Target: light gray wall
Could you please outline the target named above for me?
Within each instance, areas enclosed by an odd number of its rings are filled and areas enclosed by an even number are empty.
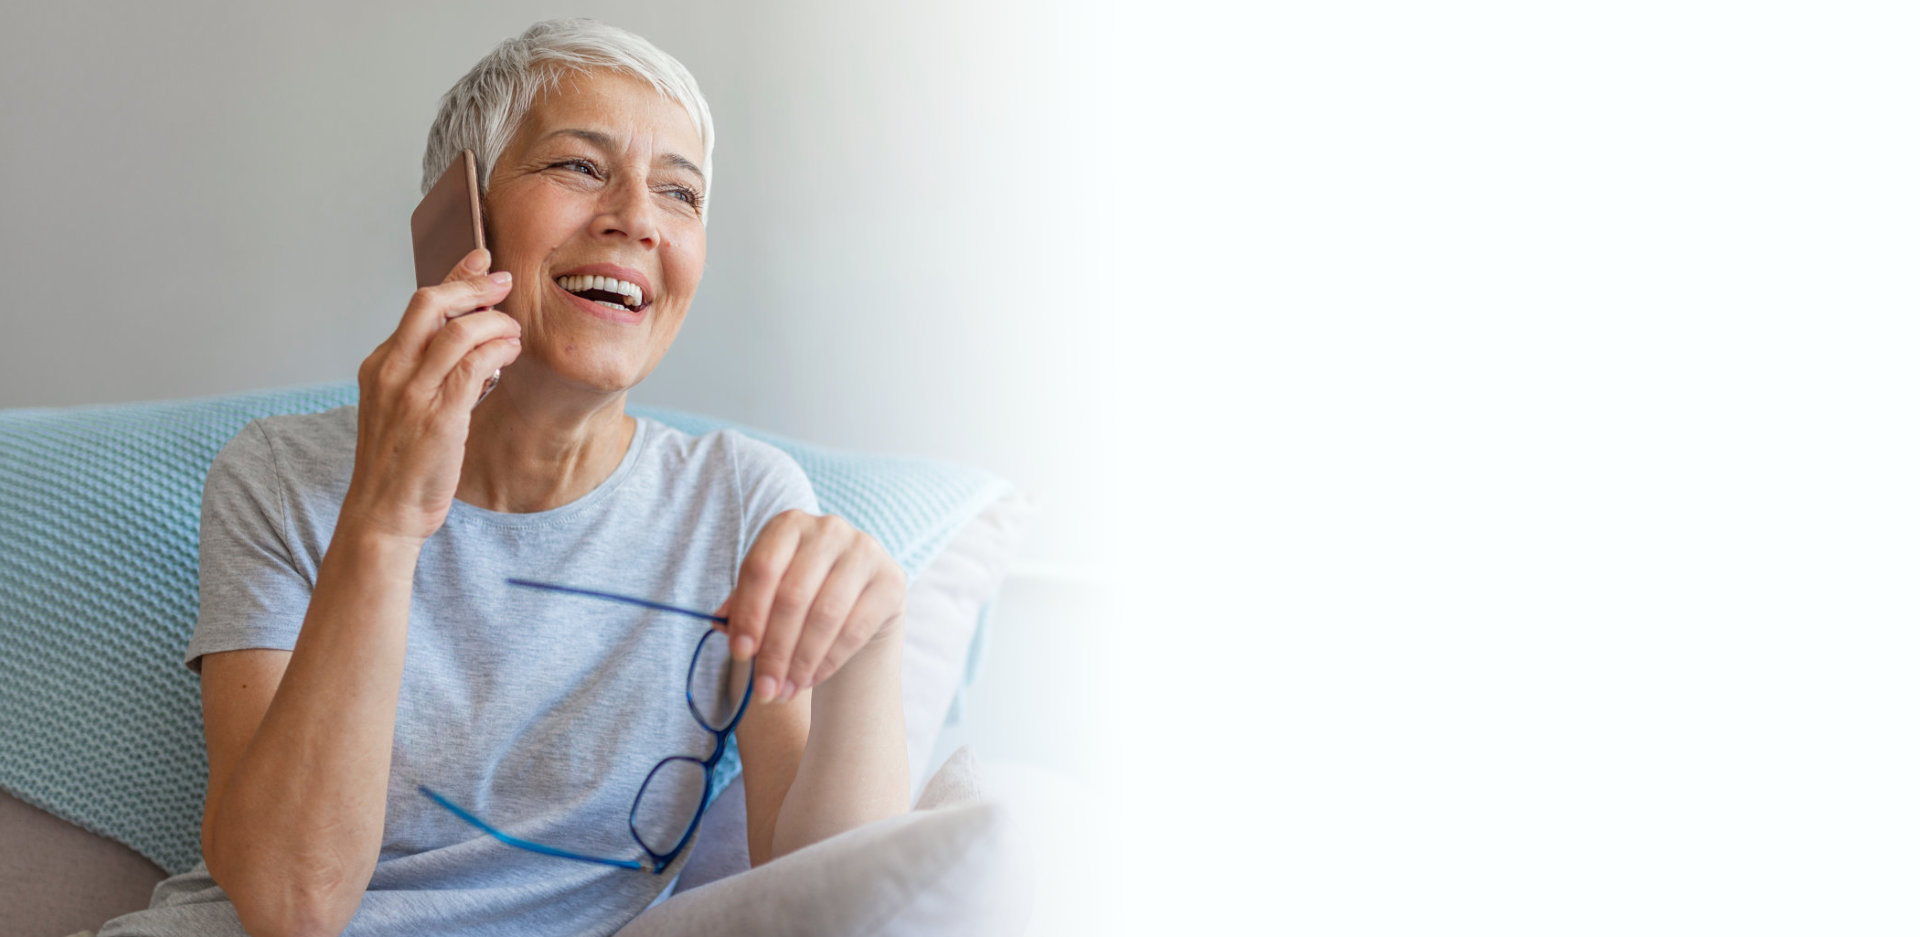
[[[1011,479],[1043,504],[1024,564],[1053,572],[1088,569],[1098,555],[1108,413],[1085,232],[1093,146],[1078,124],[1092,79],[1059,6],[1001,2],[934,7],[876,2],[795,4],[758,0],[688,4],[503,2],[262,5],[201,1],[163,4],[38,4],[10,11],[0,54],[0,273],[8,287],[0,354],[0,406],[60,405],[181,397],[351,378],[358,363],[391,329],[411,289],[407,217],[418,197],[420,153],[439,95],[494,43],[547,16],[590,15],[637,31],[683,61],[703,84],[719,128],[708,271],[687,326],[663,364],[635,393],[643,402],[714,414],[829,445],[934,456],[984,466]]]

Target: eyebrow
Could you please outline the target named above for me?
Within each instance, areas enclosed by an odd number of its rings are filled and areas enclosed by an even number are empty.
[[[586,129],[564,128],[547,133],[540,142],[544,142],[556,136],[569,136],[578,138],[609,152],[616,151],[619,147],[614,138],[602,132]],[[699,165],[678,153],[666,152],[658,156],[656,160],[690,172],[704,184],[705,179]]]

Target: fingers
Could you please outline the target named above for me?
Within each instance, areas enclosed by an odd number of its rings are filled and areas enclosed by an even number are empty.
[[[873,579],[873,569],[865,556],[857,552],[842,556],[826,578],[806,615],[787,670],[788,677],[797,690],[805,690],[831,674],[831,670],[822,671],[820,666],[831,648],[841,639],[857,640],[856,647],[865,643],[873,624],[854,617],[855,606]]]
[[[485,251],[474,251],[441,283],[415,292],[396,330],[361,363],[356,451],[378,456],[356,460],[348,494],[355,517],[421,543],[443,524],[458,484],[472,408],[493,372],[519,356],[519,326],[509,315],[495,311],[449,319],[502,301],[511,290],[510,276],[486,274],[490,259]]]
[[[730,646],[732,655],[737,661],[752,658],[761,647],[774,594],[800,541],[800,529],[781,514],[766,524],[745,557],[736,587],[726,603],[730,610],[729,618]]]
[[[482,381],[501,365],[493,364],[479,371],[480,360],[474,356],[481,347],[490,344],[498,345],[494,352],[481,356],[490,359],[510,347],[517,356],[520,325],[505,313],[490,310],[466,315],[448,322],[433,336],[417,366],[417,373],[423,383],[437,387],[444,386],[443,395],[452,393],[455,388],[462,387],[469,371],[478,373]],[[514,340],[511,344],[498,344],[508,339]]]
[[[475,347],[452,368],[444,384],[443,399],[457,401],[470,411],[478,400],[486,382],[499,370],[516,359],[522,347],[517,333],[513,336],[489,340]]]
[[[884,577],[870,581],[856,602],[846,627],[841,629],[808,683],[800,684],[803,688],[816,685],[830,678],[871,640],[876,632],[894,616],[902,613],[905,592],[904,578],[897,580]]]
[[[791,658],[814,600],[842,552],[837,541],[847,539],[839,528],[829,524],[809,523],[801,530],[799,540],[785,569],[771,593],[756,659],[756,692],[769,701],[784,699],[797,690],[789,672]]]
[[[442,280],[443,285],[465,279],[487,272],[490,265],[490,252],[483,247],[470,251]]]
[[[487,274],[488,256],[484,250],[476,250],[439,285],[424,287],[414,293],[395,333],[395,351],[413,356],[429,342],[442,325],[450,319],[500,303],[511,291],[511,274],[505,271]]]
[[[877,542],[841,518],[788,511],[767,524],[745,558],[737,587],[722,606],[735,659],[754,658],[756,671],[755,696],[765,702],[787,700],[827,679],[903,613],[906,577]]]

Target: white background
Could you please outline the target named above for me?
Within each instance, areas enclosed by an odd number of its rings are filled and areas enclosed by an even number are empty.
[[[1119,234],[1178,280],[1135,309],[1120,370],[1181,392],[1131,394],[1127,425],[1177,425],[1182,441],[1122,473],[1140,543],[1124,581],[1143,612],[1116,648],[1116,749],[1130,754],[1116,824],[1156,894],[1135,900],[1139,933],[1426,934],[1911,934],[1920,818],[1914,585],[1920,517],[1916,350],[1916,24],[1898,4],[1291,4],[1255,23],[1227,14],[1173,28],[1189,11],[1157,10],[1140,37],[1192,45],[1134,84],[1159,114],[1141,173],[1181,200]]]
[[[1128,933],[1469,934],[1913,933],[1920,825],[1914,582],[1920,455],[1915,439],[1916,29],[1899,4],[1302,3],[1274,10],[1057,3],[1034,6],[720,5],[579,8],[646,33],[700,75],[721,127],[710,269],[695,316],[645,396],[832,443],[936,455],[995,468],[1053,504],[1027,558],[1027,589],[1075,582],[1115,611],[1060,623],[1043,641],[1072,692],[1051,694],[1099,753],[1076,761],[1110,793],[1118,929]],[[5,39],[4,240],[10,341],[0,347],[0,402],[23,405],[209,392],[344,376],[387,327],[405,285],[404,217],[433,98],[492,41],[551,11],[532,3],[397,14],[370,2],[310,13],[158,9],[44,5],[16,18]]]

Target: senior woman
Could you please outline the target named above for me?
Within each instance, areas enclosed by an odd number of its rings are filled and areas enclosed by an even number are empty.
[[[637,36],[589,20],[542,22],[487,55],[444,98],[428,139],[423,190],[466,148],[478,156],[490,253],[475,251],[441,284],[418,290],[359,372],[359,407],[255,421],[223,450],[208,476],[202,528],[202,606],[187,663],[201,673],[209,767],[201,866],[161,883],[150,909],[111,921],[100,934],[608,934],[633,924],[669,887],[691,851],[669,834],[637,848],[626,823],[667,828],[688,819],[652,815],[701,803],[703,771],[725,730],[688,712],[695,693],[740,701],[750,660],[757,678],[736,725],[750,857],[755,866],[906,808],[908,788],[900,680],[904,574],[871,537],[819,512],[807,479],[783,452],[730,431],[695,437],[625,414],[626,395],[658,365],[686,318],[703,270],[714,135],[707,106],[685,68]],[[514,577],[646,599],[650,608],[508,583]],[[667,769],[635,809],[640,782],[663,759]]]

